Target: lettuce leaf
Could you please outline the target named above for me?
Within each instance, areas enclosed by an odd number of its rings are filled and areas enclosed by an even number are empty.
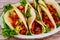
[[[60,22],[59,22],[57,24],[56,22],[57,29],[60,25]]]
[[[47,25],[45,28],[45,33],[48,33],[50,29]]]
[[[4,6],[3,12],[5,13],[9,10],[13,8],[11,4],[6,4],[8,5]]]
[[[22,6],[25,6],[27,2],[25,1],[27,0],[21,0],[20,2]]]

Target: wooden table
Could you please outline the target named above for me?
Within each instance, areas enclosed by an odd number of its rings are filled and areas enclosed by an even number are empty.
[[[45,38],[42,38],[42,39],[21,39],[21,38],[19,39],[18,38],[14,38],[14,37],[8,38],[4,40],[60,40],[60,32],[56,33],[57,34],[51,35],[51,36]],[[14,3],[17,3],[19,0],[0,0],[0,15],[2,14],[2,11],[3,11],[3,6],[9,3],[14,4]],[[1,38],[1,37],[0,37]],[[2,40],[2,39],[1,40]]]

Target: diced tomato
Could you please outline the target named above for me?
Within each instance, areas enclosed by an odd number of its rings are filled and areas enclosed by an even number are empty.
[[[47,6],[49,10],[53,15],[54,13],[55,15],[56,11],[52,6],[47,4]]]
[[[44,22],[48,23],[50,28],[54,28],[54,26],[52,22],[48,19],[47,20],[44,16],[44,18],[42,18]]]
[[[26,30],[20,30],[20,34],[24,34],[22,35],[26,34]]]
[[[18,6],[17,8],[22,11],[23,10],[25,10],[25,7],[21,6]]]
[[[27,30],[23,22],[22,24],[19,25],[22,27],[22,28],[19,33],[24,35],[25,33],[26,35]]]
[[[26,30],[25,25],[23,25],[22,28],[22,30]]]
[[[37,34],[41,33],[41,29],[39,27],[35,30],[36,34]]]
[[[35,20],[32,25],[31,32],[34,34],[40,34],[42,31],[42,27],[39,23],[38,24]]]
[[[14,28],[16,22],[18,18],[18,16],[16,12],[14,13],[16,13],[14,17],[13,18],[13,23],[12,24]]]

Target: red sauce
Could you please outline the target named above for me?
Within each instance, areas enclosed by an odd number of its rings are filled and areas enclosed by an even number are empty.
[[[35,20],[32,25],[31,32],[34,34],[38,34],[42,33],[42,27],[39,23],[38,24]]]

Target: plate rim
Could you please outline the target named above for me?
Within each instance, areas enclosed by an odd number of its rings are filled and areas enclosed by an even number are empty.
[[[26,36],[26,35],[15,35],[14,37],[16,37],[16,38],[21,38],[21,39],[35,39],[35,38],[44,38],[44,37],[50,36],[60,31],[60,26],[58,28],[54,29],[51,31],[47,33],[44,33],[45,34],[33,35],[33,36]],[[3,26],[3,24],[2,24],[2,17],[0,17],[1,20],[0,20],[1,24],[0,25]],[[4,39],[7,39],[3,37],[3,38],[0,38],[0,39],[3,39],[4,38]],[[58,3],[60,3],[60,1],[57,1]],[[1,24],[2,24],[2,25]]]

